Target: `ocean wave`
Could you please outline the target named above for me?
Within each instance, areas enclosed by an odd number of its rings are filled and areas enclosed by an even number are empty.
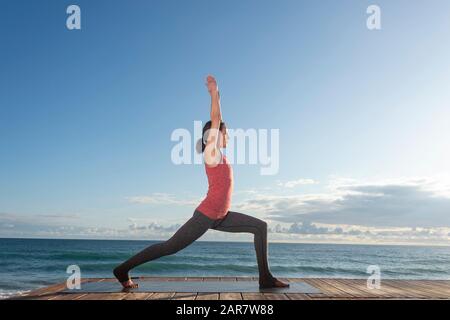
[[[31,291],[27,290],[8,290],[0,289],[0,300],[4,300],[7,299],[14,297],[19,297]]]

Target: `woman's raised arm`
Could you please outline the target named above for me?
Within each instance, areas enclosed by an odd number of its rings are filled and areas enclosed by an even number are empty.
[[[219,156],[221,156],[219,146],[220,129],[220,125],[222,121],[220,106],[220,96],[218,86],[216,80],[212,75],[208,75],[206,82],[207,87],[211,97],[211,110],[210,114],[211,120],[211,128],[208,133],[205,151],[205,160],[209,166],[213,166],[217,165],[220,160]]]

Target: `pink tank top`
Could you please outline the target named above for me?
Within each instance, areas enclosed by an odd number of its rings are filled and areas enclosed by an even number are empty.
[[[233,173],[231,165],[228,162],[224,154],[222,157],[223,161],[214,167],[205,166],[209,186],[206,198],[204,199],[196,209],[197,210],[214,220],[225,217],[231,205],[231,199],[233,188]]]

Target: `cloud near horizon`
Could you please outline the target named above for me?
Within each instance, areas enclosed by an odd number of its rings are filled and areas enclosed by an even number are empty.
[[[165,205],[177,205],[181,206],[190,205],[194,205],[198,204],[199,199],[183,199],[172,194],[164,193],[153,193],[149,195],[125,197],[127,201],[134,204],[142,204]]]
[[[450,187],[428,179],[395,180],[363,183],[349,179],[331,179],[322,193],[300,194],[288,194],[279,189],[262,188],[239,193],[243,200],[234,204],[232,209],[262,218],[269,223],[270,241],[308,242],[385,243],[450,244]],[[9,237],[101,238],[110,239],[168,239],[185,221],[168,224],[162,220],[135,218],[124,219],[123,227],[102,227],[77,226],[80,217],[75,214],[42,214],[29,216],[4,213],[0,213],[0,236]],[[130,203],[137,204],[166,205],[190,205],[197,204],[199,200],[183,199],[167,193],[154,193],[147,196],[127,198]],[[206,233],[202,240],[252,240],[251,235],[243,234],[232,235],[223,232],[213,231]]]
[[[272,220],[286,223],[311,222],[330,224],[341,224],[374,227],[406,227],[415,228],[419,227],[428,228],[450,227],[450,199],[445,190],[434,188],[435,184],[431,181],[423,179],[393,181],[373,183],[360,183],[353,181],[329,181],[328,192],[316,194],[281,195],[256,194],[250,199],[246,199],[237,205],[237,209],[249,212],[257,212]]]
[[[277,184],[278,186],[288,188],[293,188],[299,185],[304,185],[317,184],[318,182],[312,179],[308,179],[300,178],[302,179],[292,180],[284,182],[279,181]]]
[[[388,243],[419,244],[446,244],[450,239],[450,228],[411,228],[381,229],[347,226],[325,225],[307,222],[288,224],[269,222],[269,240],[287,242],[314,242],[351,243]],[[12,237],[65,238],[98,239],[124,239],[147,240],[167,240],[180,227],[182,222],[174,224],[164,224],[164,221],[157,222],[140,219],[128,218],[129,225],[121,228],[107,227],[84,227],[66,223],[48,225],[44,223],[37,224],[31,220],[27,222],[25,217],[9,215],[6,220],[4,214],[0,214],[0,236],[5,237]],[[201,240],[220,241],[253,241],[252,234],[233,234],[211,230],[204,235]]]

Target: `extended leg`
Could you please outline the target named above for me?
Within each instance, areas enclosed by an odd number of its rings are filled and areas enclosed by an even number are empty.
[[[146,262],[165,256],[173,254],[186,247],[200,237],[210,228],[214,221],[213,220],[198,212],[194,212],[193,216],[182,226],[181,226],[171,238],[163,242],[154,244],[146,248],[129,259],[114,269],[114,274],[118,280],[122,283],[129,281],[129,276],[128,274],[130,270]]]

